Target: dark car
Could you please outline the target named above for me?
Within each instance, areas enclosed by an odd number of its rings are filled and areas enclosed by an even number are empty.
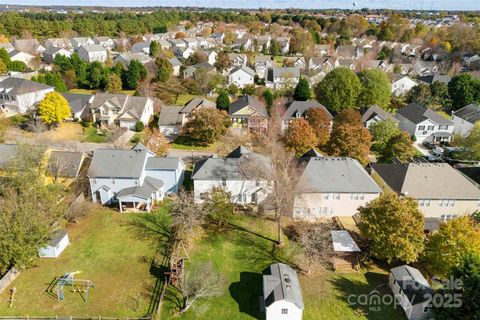
[[[431,150],[436,148],[436,144],[430,141],[424,141],[423,140],[422,145],[428,149],[430,149]]]

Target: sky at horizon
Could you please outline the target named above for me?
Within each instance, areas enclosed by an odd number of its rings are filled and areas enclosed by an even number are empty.
[[[31,5],[40,5],[91,6],[118,6],[129,7],[152,6],[179,6],[184,7],[189,6],[210,7],[233,8],[289,8],[316,9],[333,8],[352,9],[354,1],[340,0],[265,0],[261,1],[251,0],[180,0],[130,0],[126,2],[115,0],[45,0],[40,3],[36,0],[0,0],[0,4]],[[417,10],[480,10],[480,0],[466,0],[462,1],[440,0],[404,0],[400,1],[392,0],[356,0],[356,8],[380,8],[406,10],[408,9]]]

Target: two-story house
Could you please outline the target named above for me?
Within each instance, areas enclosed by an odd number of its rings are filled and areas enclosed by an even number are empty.
[[[92,38],[88,37],[76,37],[71,39],[71,43],[75,51],[78,51],[79,48],[85,45],[91,45],[95,44],[95,43]]]
[[[302,169],[300,176],[295,188],[293,218],[300,220],[304,219],[308,220],[312,220],[324,218],[331,218],[337,216],[346,216],[351,217],[357,213],[358,208],[365,205],[379,196],[381,192],[380,188],[360,164],[357,160],[346,157],[327,157],[315,156],[315,152],[310,152],[299,158],[299,164]]]
[[[21,78],[16,78],[10,77],[0,81],[0,110],[5,116],[10,117],[16,114],[21,114],[25,113],[33,108],[35,108],[38,103],[43,100],[46,94],[54,91],[53,87]]]
[[[274,89],[282,89],[291,87],[295,87],[298,83],[300,79],[300,70],[295,67],[275,67],[267,69],[266,87]]]
[[[268,114],[266,109],[264,105],[258,100],[254,97],[249,95],[242,95],[237,100],[230,104],[229,109],[229,114],[232,120],[232,127],[240,129],[248,129],[252,131],[259,132],[265,131],[268,126]]]
[[[93,37],[94,44],[100,45],[104,47],[106,49],[110,51],[114,49],[115,47],[115,42],[112,38],[104,36]]]
[[[393,79],[391,82],[392,94],[397,97],[403,96],[407,94],[412,88],[418,85],[418,83],[405,74],[395,74],[393,75]]]
[[[246,66],[242,65],[242,66],[237,67],[230,71],[230,73],[228,77],[228,82],[229,84],[233,84],[239,88],[243,88],[248,85],[253,85],[254,83],[255,71],[250,68]]]
[[[476,104],[470,104],[460,109],[452,112],[452,120],[454,124],[454,133],[463,136],[467,136],[474,127],[476,123],[480,123],[480,105]]]
[[[480,189],[471,181],[458,171],[446,163],[395,163],[391,164],[371,164],[371,175],[382,189],[386,192],[395,192],[401,196],[408,196],[418,201],[419,208],[426,218],[439,218],[443,221],[449,220],[455,217],[467,214],[471,214],[480,209]]]
[[[161,201],[167,192],[177,192],[183,182],[184,165],[180,158],[159,157],[140,144],[138,144],[131,149],[99,149],[94,152],[88,172],[89,183],[93,202],[103,204],[118,204],[120,211],[127,209],[150,211],[155,201]]]
[[[147,126],[153,116],[153,103],[152,99],[145,97],[134,96],[118,94],[96,94],[90,105],[91,114],[94,122],[98,121],[108,126],[115,124],[119,126],[133,130],[137,122],[141,120]]]
[[[454,126],[453,122],[443,117],[432,110],[424,107],[416,103],[410,103],[410,104],[398,110],[395,117],[399,122],[400,129],[407,131],[410,135],[415,137],[417,143],[422,143],[423,141],[440,142],[450,142],[453,135]]]
[[[194,196],[196,202],[202,202],[213,187],[221,187],[231,194],[231,202],[240,205],[263,203],[267,197],[269,188],[268,183],[259,177],[257,170],[263,170],[269,166],[268,159],[260,155],[251,152],[243,146],[239,146],[234,150],[225,158],[212,157],[196,162],[193,169],[192,176],[194,183]]]
[[[95,62],[95,61],[104,63],[107,60],[108,56],[107,50],[101,45],[95,44],[91,45],[85,45],[81,46],[78,50],[78,53],[81,59],[88,62]]]
[[[267,69],[273,67],[274,63],[275,63],[271,56],[263,55],[257,55],[255,58],[255,64],[254,62],[255,71],[259,78],[264,79],[266,74]]]
[[[304,118],[308,118],[308,113],[311,109],[320,108],[326,113],[331,125],[333,117],[329,111],[322,105],[316,101],[293,101],[286,104],[286,109],[281,118],[281,130],[283,131],[287,129],[290,123],[297,119]]]

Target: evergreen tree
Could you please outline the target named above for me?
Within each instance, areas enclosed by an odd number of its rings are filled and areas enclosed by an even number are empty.
[[[228,110],[228,108],[230,104],[230,100],[228,95],[226,91],[224,90],[222,90],[218,96],[216,100],[216,103],[217,109],[224,110]]]
[[[308,101],[311,97],[311,90],[307,78],[303,77],[301,77],[298,83],[295,88],[294,92],[293,97],[296,101]]]

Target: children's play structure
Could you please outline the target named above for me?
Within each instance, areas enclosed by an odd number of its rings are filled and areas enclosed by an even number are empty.
[[[89,289],[95,286],[91,280],[75,279],[74,276],[81,273],[81,271],[76,271],[74,272],[68,272],[63,276],[59,278],[55,286],[55,290],[57,294],[57,300],[60,302],[65,299],[64,290],[64,286],[68,286],[72,288],[72,292],[85,293],[84,300],[87,304]]]

